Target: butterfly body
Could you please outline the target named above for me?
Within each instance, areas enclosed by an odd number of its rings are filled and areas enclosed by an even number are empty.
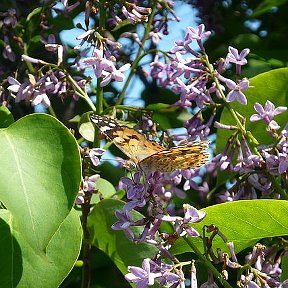
[[[186,169],[198,167],[206,163],[208,159],[209,155],[205,150],[208,148],[209,141],[196,142],[183,146],[174,147],[167,149],[155,141],[146,139],[144,135],[133,129],[126,126],[119,125],[115,120],[95,114],[90,115],[91,120],[107,138],[111,141],[123,152],[127,155],[137,168],[143,171],[146,175],[151,172],[155,171],[164,172],[172,172],[178,169]]]

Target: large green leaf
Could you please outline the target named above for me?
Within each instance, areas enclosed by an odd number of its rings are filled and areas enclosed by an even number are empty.
[[[243,91],[247,97],[248,103],[247,105],[242,105],[237,102],[230,103],[231,107],[247,119],[246,123],[246,127],[261,144],[269,144],[273,140],[265,129],[266,125],[263,121],[250,122],[251,115],[255,114],[254,104],[257,102],[264,106],[267,100],[271,101],[276,107],[281,106],[288,106],[288,68],[282,68],[263,73],[250,79],[250,88]],[[227,142],[228,137],[232,134],[227,130],[219,129],[217,133],[217,151],[221,151]],[[225,108],[221,116],[221,123],[232,125],[236,124],[229,111]],[[283,127],[287,121],[287,111],[276,116],[275,119],[279,125]]]
[[[288,106],[288,68],[283,68],[279,69],[273,70],[261,74],[250,79],[250,88],[243,91],[247,97],[248,103],[247,105],[242,105],[235,101],[230,104],[232,108],[246,118],[246,130],[251,132],[261,145],[273,143],[274,139],[269,134],[266,130],[266,124],[262,120],[255,122],[250,122],[251,115],[255,114],[254,104],[257,102],[264,106],[267,100],[270,100],[276,107],[281,106]],[[217,153],[223,152],[222,151],[233,131],[218,129],[216,143],[216,149]],[[236,124],[227,108],[224,108],[221,117],[220,122],[224,124],[232,125]],[[287,117],[288,111],[276,116],[275,119],[282,129],[287,122]],[[226,181],[229,176],[230,178],[232,173],[228,174],[224,172],[218,173],[217,183],[221,184]]]
[[[21,119],[5,129],[0,129],[0,157],[1,161],[0,178],[0,200],[6,208],[1,210],[1,242],[0,261],[1,287],[57,287],[67,275],[73,266],[79,254],[81,241],[81,227],[79,219],[72,208],[79,189],[79,184],[81,179],[80,160],[77,143],[69,130],[53,117],[43,114],[32,114]]]
[[[197,229],[200,234],[202,234],[202,229],[204,225],[209,225],[213,224],[217,226],[220,232],[226,236],[228,242],[233,241],[236,253],[254,244],[262,238],[288,235],[288,222],[287,217],[288,205],[288,201],[282,200],[277,200],[264,199],[260,200],[245,200],[225,203],[211,206],[204,209],[207,213],[207,215],[201,223],[193,224],[193,227]],[[179,239],[171,249],[171,253],[179,254],[190,251],[191,253],[191,249],[183,239]],[[228,252],[227,246],[220,237],[216,237],[213,241],[213,249],[219,248],[223,251]],[[203,242],[198,238],[193,238],[193,241],[200,251],[203,251]]]
[[[143,243],[139,244],[134,243],[128,240],[122,231],[114,231],[111,227],[117,220],[115,216],[115,210],[122,210],[124,203],[125,202],[117,200],[107,199],[98,203],[91,212],[88,219],[88,226],[93,244],[108,255],[117,266],[122,273],[127,274],[127,265],[140,266],[144,258],[151,257],[157,253],[157,250],[154,246]],[[139,212],[134,211],[133,215],[138,219],[143,217]],[[143,228],[135,228],[134,231],[137,236],[141,233]]]

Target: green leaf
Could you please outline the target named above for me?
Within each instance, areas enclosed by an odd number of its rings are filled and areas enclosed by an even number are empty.
[[[28,15],[26,19],[26,21],[28,24],[35,15],[36,15],[40,16],[39,15],[41,12],[43,8],[42,7],[38,7],[36,8],[30,13]]]
[[[52,21],[54,26],[57,27],[61,27],[61,31],[65,30],[69,30],[75,28],[74,22],[73,21],[73,17],[64,17],[61,15],[57,15],[57,16],[50,20]]]
[[[152,257],[157,253],[157,249],[154,246],[143,243],[137,244],[128,240],[122,231],[114,231],[111,227],[117,220],[115,216],[115,210],[122,210],[124,202],[118,200],[106,199],[97,204],[89,215],[88,222],[88,227],[91,237],[92,244],[97,247],[109,256],[123,274],[127,274],[127,265],[140,266],[144,258]],[[135,211],[133,215],[137,219],[141,219],[143,216],[139,213]],[[134,232],[138,235],[142,232],[142,228],[135,227]]]
[[[0,104],[0,128],[5,128],[12,124],[14,121],[13,115],[12,114],[6,106]]]
[[[91,142],[95,141],[94,140],[95,128],[93,124],[91,122],[89,116],[92,113],[88,112],[87,112],[82,115],[80,120],[78,124],[79,133],[80,133],[82,137],[83,137],[87,140]]]
[[[117,193],[116,192],[115,187],[108,181],[105,179],[102,178],[98,179],[96,183],[96,187],[100,192],[103,196],[104,198],[108,198],[112,196]]]
[[[254,106],[255,102],[265,105],[266,101],[269,100],[275,105],[275,107],[288,105],[288,68],[282,68],[263,73],[250,79],[250,88],[243,91],[247,97],[248,103],[247,105],[242,105],[237,102],[230,103],[231,107],[247,119],[246,124],[246,130],[251,132],[254,137],[262,144],[271,144],[274,140],[266,130],[266,124],[262,120],[255,122],[250,122],[250,117],[256,113]],[[222,129],[218,129],[217,136],[216,147],[218,152],[222,151],[229,137],[231,136],[232,132]],[[220,122],[224,124],[235,125],[235,122],[227,108],[225,108],[221,116]],[[276,115],[275,120],[279,125],[283,127],[287,121],[287,111],[277,116]]]
[[[252,18],[257,17],[269,11],[273,8],[277,7],[286,3],[287,2],[288,2],[287,0],[263,0],[259,5],[250,16]]]
[[[282,271],[281,276],[281,282],[288,279],[288,256],[286,255],[285,254],[281,260],[281,267]]]
[[[153,103],[155,104],[151,104],[147,105],[146,109],[149,110],[153,111],[164,110],[162,109],[166,110],[176,111],[175,107],[171,107],[171,105],[163,103]]]
[[[81,240],[81,225],[76,212],[72,210],[79,188],[81,177],[80,160],[78,146],[73,136],[68,129],[53,117],[43,114],[34,114],[22,118],[5,129],[0,129],[0,156],[1,160],[0,179],[0,200],[7,210],[1,210],[1,237],[0,264],[5,263],[5,269],[0,269],[2,287],[57,287],[67,275],[77,259],[80,250]]]
[[[112,183],[103,178],[99,178],[96,182],[96,188],[101,194],[101,198],[100,196],[97,192],[97,194],[93,194],[92,197],[91,203],[95,204],[102,200],[99,199],[108,199],[112,197],[112,196],[116,194],[116,192],[115,188],[112,184]]]
[[[208,226],[212,224],[216,225],[220,232],[227,238],[227,242],[233,241],[236,253],[237,253],[250,246],[253,245],[262,238],[288,235],[288,226],[287,217],[288,201],[282,200],[277,200],[264,199],[260,200],[244,200],[225,203],[208,207],[204,209],[207,213],[207,216],[199,223],[191,225],[202,235],[202,229],[204,225]],[[171,249],[171,253],[179,254],[190,251],[191,253],[191,249],[183,239],[179,239]],[[213,242],[213,249],[215,252],[218,247],[223,251],[228,252],[227,246],[218,235]],[[203,252],[203,244],[200,238],[193,238],[193,241],[199,250]]]
[[[81,118],[80,115],[76,115],[68,121],[71,123],[78,123],[79,122]]]

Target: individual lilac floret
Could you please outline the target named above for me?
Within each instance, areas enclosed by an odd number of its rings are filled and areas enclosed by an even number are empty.
[[[100,177],[100,175],[98,174],[94,174],[96,175],[93,175],[84,179],[82,186],[83,191],[86,192],[93,193],[95,191],[96,187],[96,182]]]
[[[111,228],[114,230],[123,230],[123,231],[127,238],[128,239],[131,241],[134,239],[134,234],[131,229],[130,227],[133,226],[135,226],[130,211],[126,210],[120,211],[122,210],[116,210],[115,215],[118,220],[118,221],[113,224]]]
[[[134,177],[132,181],[129,177],[122,177],[121,179],[121,183],[125,185],[124,186],[127,191],[127,198],[130,200],[142,200],[144,197],[145,192],[144,187],[145,189],[144,184],[141,183],[141,176],[142,176],[140,172],[138,172],[134,174]]]
[[[90,194],[94,192],[96,188],[96,182],[100,177],[100,175],[99,174],[95,174],[82,180],[81,188],[76,199],[75,203],[78,205],[84,204],[85,200],[85,197],[86,193],[90,193]]]
[[[128,266],[128,271],[131,273],[126,274],[125,277],[127,281],[136,283],[136,287],[142,288],[153,285],[155,281],[155,277],[156,278],[161,276],[161,272],[159,272],[155,273],[151,271],[150,262],[154,262],[148,258],[147,258],[143,260],[142,264],[142,268],[141,268],[134,266]]]
[[[105,58],[104,57],[103,51],[99,49],[95,49],[94,51],[94,55],[95,56],[84,59],[83,62],[87,67],[92,66],[94,70],[95,76],[98,78],[103,78],[103,79],[100,84],[101,88],[109,84],[113,79],[116,81],[121,82],[124,80],[124,76],[123,72],[129,69],[131,65],[130,64],[126,64],[122,66],[119,70],[117,69],[112,61]]]
[[[249,82],[246,78],[238,82],[240,83],[235,83],[235,82],[229,79],[227,79],[226,82],[227,87],[232,90],[228,93],[228,94],[226,98],[227,102],[231,102],[235,100],[237,100],[240,104],[247,105],[247,101],[246,97],[241,90],[244,90],[248,88],[249,86]]]
[[[262,153],[263,157],[266,159],[266,163],[267,167],[271,173],[271,174],[276,175],[280,175],[288,171],[288,153],[284,151],[282,152],[283,153],[279,152],[275,155],[271,154],[266,151],[263,150]]]
[[[128,266],[129,273],[125,275],[126,280],[130,282],[136,283],[136,288],[145,288],[154,285],[156,278],[160,283],[162,285],[168,285],[166,284],[173,285],[171,287],[185,287],[184,283],[184,279],[183,272],[175,269],[172,265],[161,263],[158,264],[149,258],[145,258],[142,263],[142,268],[134,266]],[[177,273],[172,273],[173,269]]]
[[[202,221],[205,217],[207,213],[204,211],[200,211],[198,210],[194,207],[188,204],[184,204],[183,206],[184,210],[184,217],[183,222],[186,223],[197,223]]]
[[[258,114],[254,114],[250,117],[250,121],[253,122],[258,121],[262,119],[268,126],[269,130],[278,130],[280,127],[277,122],[273,119],[275,116],[284,112],[288,109],[284,106],[280,106],[276,108],[274,104],[268,100],[267,100],[264,107],[260,104],[256,102],[254,106],[254,108]]]
[[[180,236],[184,236],[184,235],[188,234],[193,237],[197,237],[199,236],[199,232],[188,224],[195,223],[197,223],[202,221],[206,216],[207,213],[204,211],[200,211],[188,204],[184,204],[183,206],[184,210],[184,217],[182,225],[181,225],[183,230],[180,234]]]
[[[102,156],[102,155],[105,151],[104,149],[98,148],[94,148],[90,149],[88,154],[90,158],[92,163],[94,166],[98,166],[100,164],[100,160],[99,160],[98,156]]]
[[[1,18],[3,17],[2,23],[9,29],[10,28],[15,28],[17,24],[17,13],[15,9],[9,9],[5,12],[0,12],[0,16]]]
[[[203,47],[202,39],[203,39],[210,36],[211,35],[211,31],[205,31],[205,26],[204,24],[200,24],[196,29],[192,27],[187,27],[187,33],[185,37],[185,40],[190,39],[195,39],[197,42],[201,51],[204,51],[204,45]]]
[[[245,49],[244,49],[239,53],[237,49],[230,46],[228,48],[228,53],[225,60],[226,64],[231,63],[235,63],[236,65],[236,75],[240,75],[241,71],[241,66],[246,65],[247,63],[246,55],[247,56],[251,50],[247,48]]]
[[[108,69],[108,71],[104,70],[102,72],[103,79],[100,83],[100,86],[103,87],[107,85],[113,80],[120,82],[124,82],[123,81],[125,77],[123,73],[124,72],[128,70],[130,68],[131,64],[127,63],[118,69],[114,66],[111,66],[111,69]]]
[[[195,223],[197,223],[203,220],[206,215],[206,211],[199,211],[195,208],[194,207],[189,205],[190,204],[185,204],[183,205],[184,211],[184,218],[182,219],[181,217],[166,215],[158,215],[157,218],[167,222],[173,222],[175,227],[174,228],[176,233],[181,237],[187,234],[188,234],[193,237],[197,237],[199,236],[199,232],[191,226],[190,225],[190,224]]]

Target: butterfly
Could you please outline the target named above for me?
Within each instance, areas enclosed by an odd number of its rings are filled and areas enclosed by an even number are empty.
[[[108,140],[112,141],[123,153],[127,155],[135,167],[142,171],[147,175],[151,172],[155,171],[164,172],[172,172],[178,169],[186,169],[200,167],[208,161],[209,155],[206,151],[209,145],[209,141],[194,142],[186,145],[169,148],[166,148],[155,141],[146,139],[146,137],[134,129],[128,127],[123,125],[119,125],[115,120],[95,114],[91,114],[90,117],[91,121],[95,124]]]

